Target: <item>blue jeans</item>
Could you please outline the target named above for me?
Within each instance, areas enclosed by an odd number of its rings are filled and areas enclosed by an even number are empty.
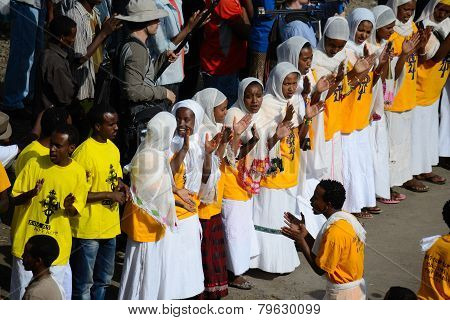
[[[116,239],[85,239],[73,238],[72,247],[72,252],[70,260],[70,264],[72,269],[72,300],[102,300],[105,298],[106,288],[110,285],[114,270]]]
[[[210,88],[208,87],[214,88],[220,91],[227,97],[228,101],[228,109],[232,106],[237,99],[239,82],[237,73],[228,75],[211,75],[205,72],[202,72],[202,76],[203,80],[204,88]]]
[[[5,77],[3,105],[5,109],[24,109],[23,100],[28,96],[32,99],[34,92],[35,70],[35,60],[42,51],[44,46],[44,35],[43,30],[46,18],[46,8],[38,9],[29,5],[20,2],[10,1],[11,11],[10,10],[11,27],[10,52]]]

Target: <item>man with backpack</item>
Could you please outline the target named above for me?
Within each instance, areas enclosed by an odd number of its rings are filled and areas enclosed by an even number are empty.
[[[167,12],[157,8],[154,0],[130,0],[124,14],[116,16],[116,18],[125,21],[128,32],[128,36],[117,52],[118,68],[117,73],[119,80],[121,108],[121,121],[126,132],[122,132],[121,150],[123,154],[122,161],[131,160],[131,156],[135,153],[140,138],[140,134],[145,128],[147,122],[156,111],[170,110],[170,106],[175,102],[176,96],[172,91],[162,86],[157,86],[154,77],[158,69],[165,59],[174,62],[178,57],[170,51],[163,52],[155,61],[151,61],[149,52],[146,43],[149,36],[156,34],[159,24],[159,19],[167,16]],[[111,93],[115,95],[115,89],[111,88]]]

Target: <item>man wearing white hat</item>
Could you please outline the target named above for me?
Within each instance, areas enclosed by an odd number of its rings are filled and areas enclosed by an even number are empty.
[[[162,86],[157,86],[153,80],[156,73],[163,61],[167,58],[173,63],[178,57],[171,51],[167,51],[161,54],[155,61],[151,61],[149,52],[146,43],[149,36],[156,34],[160,19],[169,15],[166,11],[157,8],[154,0],[130,0],[125,9],[125,13],[115,17],[126,22],[129,34],[119,50],[119,66],[120,90],[121,98],[126,104],[124,116],[121,120],[128,131],[124,134],[122,150],[124,162],[127,155],[134,155],[139,141],[138,133],[144,128],[148,120],[147,114],[154,113],[155,109],[167,110],[167,99],[172,105],[175,101],[176,97],[172,91]]]

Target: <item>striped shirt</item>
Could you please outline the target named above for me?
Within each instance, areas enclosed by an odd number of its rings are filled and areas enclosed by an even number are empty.
[[[91,44],[95,37],[95,33],[92,31],[91,24],[91,19],[96,19],[99,30],[101,27],[101,23],[98,11],[95,7],[91,15],[78,1],[73,8],[68,11],[66,15],[75,21],[77,25],[77,31],[74,48],[76,55],[84,56],[87,52],[87,48]],[[93,57],[92,57],[74,71],[73,74],[77,81],[80,85],[80,89],[76,98],[80,101],[89,98],[94,98],[95,78],[95,69]]]

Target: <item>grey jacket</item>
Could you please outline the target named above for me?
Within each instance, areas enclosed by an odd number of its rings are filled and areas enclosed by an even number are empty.
[[[139,40],[135,38],[131,41],[127,41],[122,47],[120,54],[120,68],[119,73],[121,81],[121,97],[126,100],[132,102],[137,103],[158,100],[164,100],[167,96],[167,89],[161,86],[157,86],[153,80],[155,73],[161,65],[164,60],[165,53],[161,54],[155,62],[150,61],[150,56],[148,48]]]

